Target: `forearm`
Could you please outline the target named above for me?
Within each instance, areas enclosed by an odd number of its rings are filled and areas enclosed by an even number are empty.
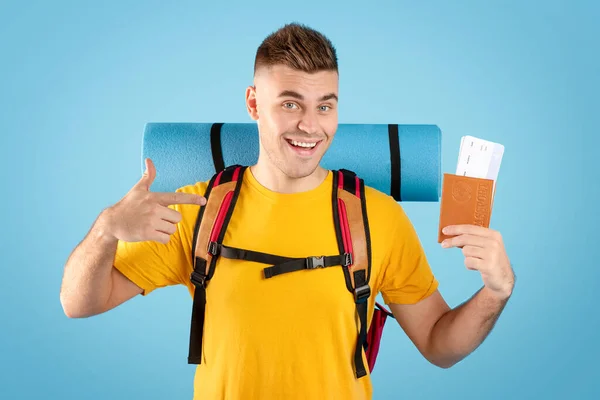
[[[487,288],[483,287],[469,300],[444,314],[433,327],[430,337],[430,358],[434,364],[447,368],[459,362],[476,349],[485,339],[491,331],[509,298],[500,298]]]
[[[106,224],[106,210],[104,210],[96,220],[86,236],[73,251],[66,262],[60,294],[60,298],[65,314],[70,317],[74,318],[91,316],[103,312],[110,296],[112,288],[112,269],[118,241],[112,236],[108,234]]]

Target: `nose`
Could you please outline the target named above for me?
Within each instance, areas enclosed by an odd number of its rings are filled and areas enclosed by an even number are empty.
[[[314,134],[318,133],[319,129],[319,125],[318,118],[315,111],[305,111],[302,116],[297,127],[308,134]]]

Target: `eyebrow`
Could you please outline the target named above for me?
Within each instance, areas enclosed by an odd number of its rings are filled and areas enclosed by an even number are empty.
[[[297,92],[289,90],[283,90],[279,95],[279,97],[293,97],[299,100],[304,100],[304,96]],[[321,101],[326,101],[332,99],[336,99],[334,100],[338,101],[338,96],[334,93],[330,93],[328,94],[323,96],[318,100]]]

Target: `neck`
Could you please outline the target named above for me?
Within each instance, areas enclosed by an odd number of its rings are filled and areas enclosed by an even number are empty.
[[[313,173],[305,177],[299,178],[292,178],[286,175],[277,167],[258,162],[257,164],[250,167],[250,170],[256,180],[264,187],[274,192],[287,194],[304,192],[312,190],[318,187],[327,178],[328,171],[320,166],[317,167]]]

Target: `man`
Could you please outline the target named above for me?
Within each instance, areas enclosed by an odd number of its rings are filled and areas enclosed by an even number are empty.
[[[368,399],[372,397],[371,377],[355,378],[352,361],[357,337],[356,310],[338,268],[293,272],[266,281],[262,274],[263,264],[222,258],[206,290],[207,303],[202,359],[195,376],[195,399]],[[265,39],[256,53],[254,85],[246,89],[246,104],[249,115],[258,125],[260,140],[259,160],[244,173],[241,193],[223,242],[230,246],[290,257],[303,257],[316,254],[338,254],[331,211],[332,172],[318,166],[335,135],[338,124],[338,68],[336,52],[330,41],[318,32],[298,24],[288,24]],[[467,268],[480,271],[485,286],[468,301],[451,310],[438,291],[438,283],[431,270],[416,233],[400,205],[391,197],[369,187],[365,189],[372,247],[371,296],[368,303],[371,316],[377,292],[381,292],[398,322],[425,358],[441,368],[449,368],[472,352],[487,336],[512,293],[515,278],[498,232],[475,226],[449,226],[445,247],[462,247]],[[60,299],[67,316],[77,318],[104,313],[139,294],[147,295],[158,287],[181,284],[194,294],[190,277],[194,226],[208,181],[179,188],[175,193],[156,193],[149,191],[156,174],[152,160],[146,160],[146,173],[118,203],[102,211],[89,232],[67,261]]]

